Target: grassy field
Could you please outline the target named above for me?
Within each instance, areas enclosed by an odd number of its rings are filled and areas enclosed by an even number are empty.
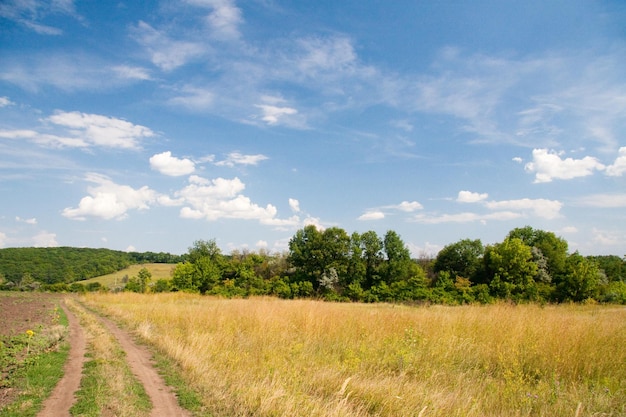
[[[125,275],[129,278],[136,277],[139,271],[143,268],[148,269],[152,275],[152,282],[153,282],[159,279],[170,279],[172,270],[175,268],[175,264],[152,263],[132,265],[122,270],[109,274],[77,282],[86,285],[93,282],[98,282],[102,285],[111,288],[120,285]]]
[[[87,294],[86,302],[119,318],[159,350],[179,363],[189,386],[195,390],[212,416],[593,416],[626,416],[626,308],[614,307],[569,305],[563,306],[505,305],[451,307],[437,306],[417,308],[385,305],[340,304],[301,300],[293,301],[264,298],[241,300],[227,300],[184,294],[147,294]]]

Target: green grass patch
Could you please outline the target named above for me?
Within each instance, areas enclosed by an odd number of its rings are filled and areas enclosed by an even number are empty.
[[[52,313],[56,315],[58,324],[45,328],[41,327],[16,336],[4,338],[0,346],[0,367],[5,375],[2,382],[3,388],[9,388],[19,393],[13,401],[0,409],[0,417],[22,417],[35,416],[40,410],[43,402],[50,394],[63,375],[63,368],[69,354],[70,347],[65,338],[67,334],[67,318],[61,309],[57,308]]]
[[[194,415],[200,415],[209,417],[212,415],[204,410],[200,394],[191,388],[188,380],[185,379],[183,371],[181,367],[167,356],[152,349],[156,367],[166,384],[172,388],[176,395],[180,406],[194,413]]]

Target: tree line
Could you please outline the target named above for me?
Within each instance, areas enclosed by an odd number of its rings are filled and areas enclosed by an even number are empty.
[[[96,283],[88,288],[70,283],[120,270],[134,263],[157,262],[177,263],[170,279],[153,282],[147,270],[127,281],[125,290],[143,292],[185,291],[231,297],[270,295],[285,298],[316,298],[333,301],[441,303],[446,304],[487,303],[502,299],[518,302],[573,302],[594,301],[626,304],[626,259],[615,256],[582,256],[578,252],[570,253],[566,241],[552,233],[527,226],[511,230],[502,242],[486,245],[479,240],[463,239],[446,246],[433,258],[412,259],[408,248],[399,235],[391,230],[380,236],[374,231],[348,234],[343,228],[333,227],[320,230],[311,224],[297,231],[290,241],[288,251],[282,253],[237,251],[224,255],[214,240],[197,240],[183,256],[150,252],[130,253],[100,249],[58,248],[25,248],[0,250],[0,286],[6,289],[89,290],[107,290]]]
[[[318,297],[326,300],[370,302],[422,302],[456,304],[479,302],[488,303],[501,298],[517,302],[579,302],[591,300],[626,304],[626,259],[615,256],[584,257],[577,252],[569,253],[567,242],[553,233],[527,227],[513,229],[500,244],[485,245],[479,240],[464,239],[446,246],[432,259],[412,259],[406,245],[395,231],[389,231],[382,237],[373,231],[349,234],[343,229],[336,227],[320,230],[311,225],[300,230],[290,239],[288,253],[277,254],[234,251],[230,256],[223,255],[214,240],[199,240],[190,248],[185,261],[178,263],[173,272],[171,281],[158,283],[158,291],[187,291],[225,296],[275,295],[284,298]]]

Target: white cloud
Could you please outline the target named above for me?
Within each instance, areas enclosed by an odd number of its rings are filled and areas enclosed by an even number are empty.
[[[2,97],[0,97],[0,108],[9,106],[14,105],[14,103],[10,101],[8,97],[4,96]]]
[[[5,247],[8,241],[8,238],[6,234],[2,232],[0,232],[0,247]]]
[[[594,194],[579,198],[576,202],[577,205],[586,207],[607,208],[617,208],[626,207],[626,193],[607,193],[603,194]]]
[[[98,185],[89,187],[88,188],[89,195],[82,198],[77,208],[65,208],[61,214],[65,217],[76,220],[84,220],[88,217],[97,217],[108,220],[112,219],[116,219],[120,220],[126,218],[128,210],[144,210],[157,201],[157,193],[153,190],[146,186],[136,189],[126,185],[120,185],[116,184],[107,177],[102,175],[92,173],[87,175],[85,180]]]
[[[385,217],[385,213],[381,211],[377,210],[371,210],[373,211],[369,211],[358,217],[358,220],[366,221],[371,220],[377,220],[384,219]]]
[[[33,225],[37,224],[37,220],[36,218],[24,219],[18,216],[16,216],[15,220],[18,222],[20,222],[28,224]]]
[[[187,85],[180,89],[180,95],[169,99],[168,103],[172,105],[179,105],[194,111],[200,111],[209,109],[213,106],[215,99],[215,93],[209,89],[196,87]]]
[[[87,143],[96,146],[129,149],[135,149],[140,147],[140,141],[145,138],[154,136],[154,132],[148,128],[140,125],[136,125],[124,120],[95,114],[89,114],[78,112],[65,112],[59,111],[45,120],[59,126],[68,128],[72,139],[76,141],[76,146]]]
[[[498,220],[502,221],[506,220],[510,220],[522,217],[522,214],[510,211],[495,212],[497,213],[480,214],[468,212],[454,214],[432,215],[416,215],[412,220],[419,223],[430,224],[453,223],[466,223],[478,221],[485,222],[488,220]]]
[[[194,162],[186,158],[180,159],[172,156],[170,150],[162,153],[153,155],[149,160],[151,168],[165,175],[172,176],[179,176],[191,174],[195,171],[195,166]]]
[[[209,180],[198,176],[192,175],[189,179],[190,184],[176,193],[176,197],[183,198],[185,206],[180,211],[181,218],[204,219],[211,221],[223,218],[238,219],[255,219],[261,221],[270,221],[276,217],[277,209],[271,204],[262,207],[254,203],[247,197],[240,193],[246,188],[239,178],[229,179],[220,178]]]
[[[289,205],[291,209],[294,213],[296,213],[300,212],[300,204],[298,200],[296,199],[289,198]]]
[[[593,243],[598,245],[605,246],[612,246],[623,245],[625,241],[624,236],[618,232],[612,231],[600,230],[595,227],[592,231],[592,239]]]
[[[463,190],[465,191],[459,191],[457,199],[457,202],[468,203],[474,203],[479,202],[484,200],[488,197],[488,193],[478,193],[467,191]]]
[[[64,32],[58,28],[42,24],[38,21],[43,17],[53,14],[68,15],[80,21],[84,19],[75,12],[74,0],[59,0],[53,1],[31,0],[8,0],[0,3],[0,16],[14,21],[19,24],[21,24],[41,35],[60,35]]]
[[[285,116],[295,115],[299,112],[295,109],[290,107],[281,107],[270,105],[262,104],[258,104],[254,106],[262,110],[262,114],[261,119],[269,125],[275,125],[285,121],[285,119],[289,119]]]
[[[169,72],[184,65],[190,61],[198,58],[205,54],[206,48],[200,42],[180,41],[172,40],[165,34],[155,29],[146,22],[140,21],[134,30],[137,39],[147,50],[150,56],[152,63],[164,71]]]
[[[626,147],[621,147],[618,152],[618,156],[613,164],[606,168],[606,175],[611,176],[622,176],[626,171]]]
[[[410,202],[406,201],[404,201],[399,204],[395,206],[389,206],[387,207],[392,208],[405,212],[411,212],[422,209],[423,207],[419,202],[415,201]]]
[[[515,157],[511,159],[513,160],[512,161],[516,162],[517,163],[522,163],[523,161],[524,160],[520,157]]]
[[[588,156],[581,159],[576,159],[570,158],[562,159],[556,152],[545,149],[534,149],[532,153],[533,157],[533,162],[526,163],[525,168],[528,172],[535,173],[535,183],[539,183],[550,182],[554,179],[570,179],[592,175],[595,170],[604,170],[605,166],[599,162],[596,158]]]
[[[261,161],[269,159],[267,156],[261,154],[251,155],[245,155],[238,152],[232,152],[228,154],[226,159],[222,161],[216,162],[215,165],[220,166],[224,166],[233,167],[236,165],[256,165]]]
[[[523,198],[525,199],[498,201],[490,201],[485,203],[486,207],[492,210],[511,210],[536,217],[548,219],[552,219],[560,217],[560,210],[563,205],[561,202],[555,200],[539,199],[533,199]]]
[[[141,67],[122,65],[112,67],[113,71],[118,74],[119,78],[125,79],[142,80],[151,80],[152,78],[148,70]]]
[[[60,246],[56,240],[56,233],[50,233],[43,231],[38,234],[32,238],[33,246],[36,247],[55,247]]]
[[[269,246],[267,241],[263,240],[260,240],[256,242],[255,246],[260,249],[265,249]]]

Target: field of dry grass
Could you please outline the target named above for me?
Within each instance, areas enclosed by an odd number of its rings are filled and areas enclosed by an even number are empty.
[[[132,265],[122,270],[109,274],[77,282],[86,285],[93,282],[98,282],[104,286],[110,288],[121,285],[123,278],[126,276],[130,278],[137,276],[139,271],[143,268],[148,269],[152,275],[152,282],[153,282],[159,279],[170,279],[172,270],[175,268],[175,264],[152,263],[142,264]]]
[[[567,305],[563,306],[509,305],[446,307],[442,306],[420,307],[328,303],[306,300],[291,301],[266,298],[226,300],[187,294],[124,294],[88,294],[85,300],[126,323],[150,343],[182,365],[189,386],[199,393],[206,408],[215,416],[597,416],[626,416],[626,308],[617,307]]]

